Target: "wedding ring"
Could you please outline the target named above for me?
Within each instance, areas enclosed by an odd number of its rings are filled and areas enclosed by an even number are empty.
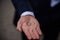
[[[33,22],[27,22],[27,25],[30,26],[36,24]]]
[[[29,22],[26,23],[28,24],[26,25],[31,26],[31,23]]]

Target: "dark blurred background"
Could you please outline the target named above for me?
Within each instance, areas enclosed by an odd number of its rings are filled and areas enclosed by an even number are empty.
[[[17,31],[14,25],[13,24],[14,13],[15,11],[14,7],[11,2],[11,0],[0,0],[0,40],[22,40],[21,35],[21,33]],[[60,40],[60,36],[59,35],[58,40]],[[42,40],[43,36],[42,35],[41,40]]]

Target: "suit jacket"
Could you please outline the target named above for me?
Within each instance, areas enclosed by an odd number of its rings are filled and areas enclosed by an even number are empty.
[[[16,26],[18,19],[19,21],[20,15],[23,13],[21,12],[30,11],[34,12],[34,14],[38,21],[44,23],[47,21],[47,18],[48,20],[52,12],[55,13],[56,13],[57,6],[53,8],[51,8],[50,3],[51,0],[12,0],[12,2],[16,10],[15,12],[15,16],[13,21],[15,22],[13,22]]]

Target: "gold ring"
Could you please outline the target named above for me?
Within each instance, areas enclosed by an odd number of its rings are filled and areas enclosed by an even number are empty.
[[[31,23],[29,22],[26,23],[28,24],[26,25],[31,26]]]

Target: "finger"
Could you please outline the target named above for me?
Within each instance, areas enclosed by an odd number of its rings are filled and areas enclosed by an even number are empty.
[[[39,34],[39,35],[43,35],[42,34],[41,30],[39,26],[38,25],[36,29]]]
[[[35,20],[31,20],[31,28],[30,29],[34,28],[32,29],[35,31],[32,32],[31,30],[30,33],[33,39],[38,39],[39,37],[38,36],[38,32],[34,30],[37,26],[36,27],[37,23]]]
[[[18,29],[21,33],[22,31],[22,25],[21,24],[17,24],[17,31]]]
[[[24,20],[20,19],[19,19],[17,23],[17,31],[18,29],[21,33],[22,31],[22,25],[24,22]]]
[[[31,35],[32,39],[36,39],[36,37],[34,33],[33,34],[33,29],[29,29],[31,30],[29,31]]]
[[[40,26],[38,22],[36,20],[34,25],[33,26],[35,27],[32,27],[38,30],[36,31],[40,34],[38,35],[42,35],[42,33],[39,27]]]
[[[39,39],[39,35],[37,31],[36,30],[35,28],[33,31],[36,37],[36,39]]]
[[[31,40],[31,36],[28,30],[23,30],[23,31],[29,40],[30,38]]]
[[[29,40],[30,38],[31,40],[31,34],[29,33],[29,29],[26,25],[25,23],[22,28],[23,30],[23,31]]]

